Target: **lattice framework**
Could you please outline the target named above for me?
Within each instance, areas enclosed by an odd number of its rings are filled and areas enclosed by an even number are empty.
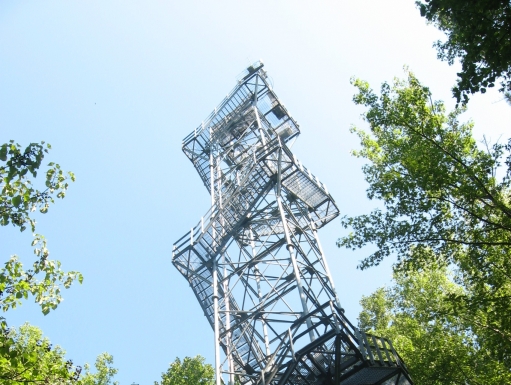
[[[173,263],[189,283],[215,334],[216,383],[220,385],[224,375],[231,385],[237,380],[242,384],[411,384],[410,379],[402,362],[389,341],[360,331],[347,320],[340,305],[317,232],[322,227],[339,215],[338,209],[327,189],[295,156],[286,145],[300,134],[299,127],[270,87],[262,63],[257,62],[243,73],[234,89],[202,124],[183,140],[183,150],[194,166],[211,196],[211,208],[192,229],[174,244]]]

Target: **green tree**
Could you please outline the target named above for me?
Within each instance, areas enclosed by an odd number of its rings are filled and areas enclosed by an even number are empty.
[[[480,335],[473,331],[477,329],[469,317],[459,317],[451,313],[450,296],[462,294],[465,288],[454,283],[448,269],[433,264],[418,271],[405,274],[401,272],[394,272],[394,284],[389,288],[381,288],[361,300],[362,310],[359,317],[359,328],[373,332],[391,339],[395,347],[404,360],[415,383],[427,385],[474,384],[511,384],[511,373],[504,363],[495,359],[492,351],[479,344]],[[412,253],[423,252],[413,248]]]
[[[43,142],[39,143],[32,143],[24,149],[13,141],[0,145],[0,225],[5,226],[11,224],[23,231],[28,227],[35,233],[36,222],[32,214],[36,211],[45,214],[56,198],[64,198],[69,182],[75,179],[74,174],[63,172],[58,164],[50,163],[44,171],[44,182],[36,184],[35,178],[42,167],[42,162],[51,147]],[[46,383],[59,384],[77,380],[79,371],[73,370],[69,361],[64,361],[64,352],[59,348],[51,349],[48,340],[41,337],[41,332],[37,329],[26,325],[17,332],[8,328],[4,317],[0,317],[0,373],[3,383]],[[0,308],[4,312],[21,304],[22,301],[32,295],[44,314],[56,308],[61,301],[61,287],[68,288],[76,280],[82,282],[82,275],[76,271],[64,272],[59,261],[49,260],[49,252],[46,246],[46,241],[42,235],[35,234],[32,243],[36,257],[31,269],[25,270],[21,262],[16,255],[10,257],[0,270]]]
[[[161,382],[155,381],[155,385],[214,385],[214,369],[210,364],[206,364],[204,358],[198,355],[192,358],[186,356],[182,361],[178,358],[171,364],[166,372],[162,373],[162,377]]]
[[[48,338],[43,338],[41,330],[33,326],[26,324],[17,330],[13,329],[8,330],[4,330],[4,335],[0,342],[0,382],[5,385],[26,384],[40,384],[67,385],[77,380],[81,369],[78,367],[73,367],[73,363],[65,358],[65,352],[58,346],[53,349]]]
[[[64,198],[68,185],[69,180],[75,181],[74,173],[65,173],[58,164],[50,163],[45,171],[45,179],[42,188],[35,185],[35,179],[45,156],[51,148],[50,144],[40,143],[32,143],[23,150],[20,145],[12,141],[0,146],[0,194],[0,225],[5,226],[11,224],[23,231],[29,226],[34,233],[36,224],[32,214],[37,210],[41,213],[46,213],[55,198]],[[22,299],[27,299],[29,295],[33,295],[40,306],[44,314],[57,307],[61,300],[60,286],[67,288],[76,280],[82,282],[83,278],[81,274],[73,271],[69,272],[62,272],[60,262],[48,260],[49,252],[46,246],[46,241],[42,235],[35,234],[32,243],[36,257],[31,269],[25,271],[18,257],[14,255],[5,263],[4,268],[0,270],[0,307],[4,312],[19,305]]]
[[[363,269],[375,265],[391,254],[397,256],[396,271],[418,272],[431,264],[453,266],[455,274],[453,279],[464,288],[463,292],[450,294],[451,315],[470,318],[479,344],[507,367],[511,369],[511,234],[510,169],[510,146],[497,144],[484,150],[479,149],[472,135],[472,123],[460,123],[458,118],[463,109],[456,109],[447,115],[442,101],[433,102],[429,91],[410,72],[406,81],[396,80],[393,85],[383,83],[380,95],[376,95],[365,81],[353,80],[358,92],[354,98],[355,103],[369,108],[364,116],[370,127],[370,134],[353,127],[354,132],[360,137],[362,148],[354,154],[370,161],[362,169],[369,184],[368,197],[380,201],[385,209],[374,209],[370,214],[343,218],[342,225],[353,230],[350,234],[338,240],[338,246],[355,249],[372,243],[377,246],[376,251],[364,259],[359,267]],[[505,168],[503,177],[498,177],[498,169]]]
[[[416,2],[422,16],[432,23],[447,35],[447,40],[443,42],[439,41],[435,43],[439,58],[453,65],[454,59],[459,59],[462,67],[457,84],[453,89],[453,93],[457,100],[466,103],[468,99],[468,95],[477,92],[486,92],[486,87],[494,87],[496,80],[501,78],[501,91],[511,91],[511,4],[509,0],[482,0],[474,1],[452,0],[426,0]]]
[[[28,223],[35,232],[35,222],[30,213],[37,210],[44,214],[48,211],[50,203],[54,203],[54,195],[58,198],[64,198],[68,185],[68,179],[75,180],[74,173],[64,173],[58,164],[49,163],[46,172],[44,186],[41,190],[35,187],[29,176],[36,177],[45,155],[51,148],[50,144],[40,143],[32,143],[23,150],[19,144],[11,141],[0,146],[0,159],[3,163],[0,167],[0,185],[1,189],[0,200],[0,225],[5,226],[11,223],[22,231],[26,229]]]
[[[118,381],[112,382],[114,376],[117,374],[118,370],[112,367],[113,361],[113,356],[105,352],[105,353],[100,354],[96,359],[95,365],[96,373],[91,373],[89,364],[85,364],[84,367],[85,372],[78,381],[76,385],[118,385]]]
[[[9,329],[0,344],[0,382],[5,385],[34,384],[69,385],[73,384],[80,385],[118,385],[118,382],[111,382],[118,370],[111,366],[113,362],[113,357],[107,353],[100,354],[96,359],[95,365],[96,373],[91,373],[89,364],[84,364],[84,374],[79,366],[74,366],[72,361],[65,359],[65,351],[60,346],[52,347],[48,338],[44,337],[40,329],[25,323],[18,329]]]

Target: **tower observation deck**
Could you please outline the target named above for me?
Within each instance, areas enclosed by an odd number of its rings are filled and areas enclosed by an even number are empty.
[[[173,245],[173,263],[188,282],[214,332],[216,385],[223,383],[290,385],[412,384],[404,364],[389,340],[360,331],[344,316],[318,236],[317,231],[338,216],[338,209],[326,186],[302,164],[286,145],[300,134],[299,126],[272,90],[261,62],[256,62],[240,76],[236,86],[205,121],[183,140],[183,151],[193,164],[211,196],[211,207],[195,226]]]

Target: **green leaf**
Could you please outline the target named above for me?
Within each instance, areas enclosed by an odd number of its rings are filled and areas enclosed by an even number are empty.
[[[18,196],[14,196],[11,201],[12,201],[12,203],[14,207],[18,207],[20,205],[22,198],[20,195],[16,195]]]
[[[6,161],[7,159],[7,144],[3,144],[0,148],[0,160],[2,161]]]

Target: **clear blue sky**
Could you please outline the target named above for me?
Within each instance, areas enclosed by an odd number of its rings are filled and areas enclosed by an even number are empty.
[[[54,146],[49,158],[78,175],[66,198],[52,207],[47,215],[38,217],[38,231],[48,238],[51,257],[62,261],[64,269],[82,271],[85,283],[64,292],[65,300],[57,310],[44,318],[30,300],[20,308],[5,314],[12,327],[27,321],[42,328],[53,343],[61,345],[77,365],[93,361],[103,350],[113,354],[121,385],[151,385],[175,358],[200,354],[213,362],[213,335],[189,287],[171,264],[171,246],[208,210],[209,198],[195,171],[181,151],[181,139],[194,129],[234,86],[236,76],[252,61],[263,59],[276,91],[303,130],[292,152],[326,184],[343,214],[363,214],[378,204],[367,200],[360,162],[349,155],[358,143],[349,130],[351,123],[362,127],[361,110],[350,101],[354,90],[349,81],[351,76],[362,77],[378,89],[381,82],[403,75],[403,65],[408,65],[433,92],[435,99],[451,99],[450,89],[456,79],[456,69],[438,61],[432,43],[443,36],[421,19],[413,0],[369,1],[181,1],[25,1],[3,0],[0,4],[0,143],[13,138],[23,145],[43,139]],[[337,219],[321,231],[320,236],[347,314],[355,323],[361,297],[389,281],[391,261],[368,271],[356,270],[357,262],[371,251],[339,251],[334,242],[343,232]],[[477,138],[485,134],[495,142],[508,127],[511,111],[496,92],[472,98],[466,117],[475,118]],[[28,263],[31,259],[31,234],[1,228],[0,254],[4,260],[17,253]]]

